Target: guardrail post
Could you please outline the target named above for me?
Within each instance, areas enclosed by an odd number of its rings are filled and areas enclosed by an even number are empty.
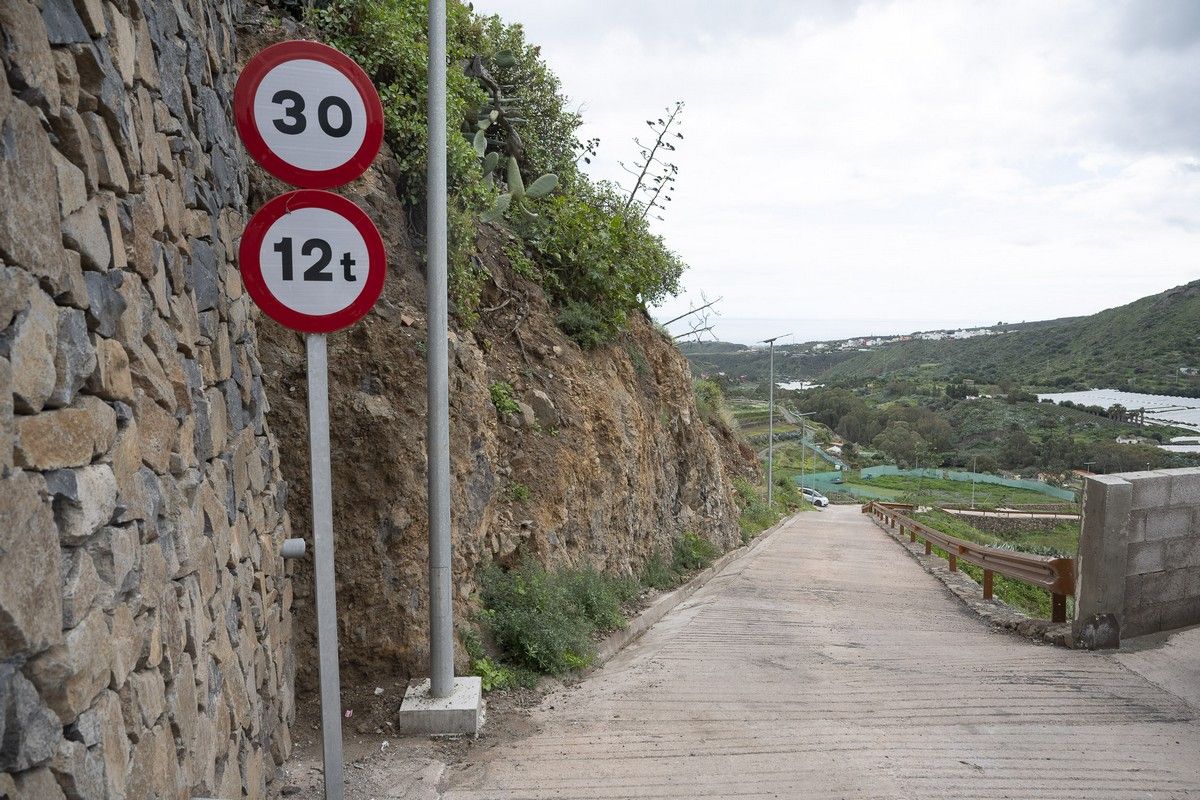
[[[953,553],[948,553],[949,570],[952,572],[957,572],[957,554]]]
[[[910,538],[910,542],[915,543],[916,541],[916,529],[910,529],[909,532]]]
[[[983,597],[985,600],[989,600],[993,598],[993,571],[985,569],[983,573]]]
[[[932,544],[927,538],[925,541],[925,556],[932,556]]]
[[[1062,623],[1066,622],[1066,596],[1062,594],[1052,593],[1052,622],[1057,623]]]

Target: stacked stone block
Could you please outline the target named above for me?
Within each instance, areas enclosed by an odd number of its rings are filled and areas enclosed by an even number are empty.
[[[237,2],[218,0],[4,0],[0,5],[0,506],[0,798],[260,797],[290,748],[292,707],[291,588],[279,550],[288,528],[276,447],[269,431],[250,304],[232,258],[246,216],[244,164],[230,127]]]
[[[1132,637],[1200,623],[1200,468],[1184,468],[1089,477],[1086,485],[1080,555],[1077,615],[1081,622],[1109,614],[1115,619],[1117,637],[1110,636],[1107,643],[1114,645],[1119,637]]]

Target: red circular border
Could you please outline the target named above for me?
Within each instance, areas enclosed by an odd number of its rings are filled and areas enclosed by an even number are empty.
[[[335,48],[313,41],[296,40],[275,44],[257,53],[241,72],[235,87],[234,102],[235,124],[249,154],[265,169],[273,175],[295,186],[311,189],[327,189],[348,183],[363,174],[373,161],[381,146],[384,127],[383,112],[378,94],[370,79],[357,63]],[[308,170],[294,166],[277,155],[266,143],[256,125],[253,112],[254,98],[260,83],[271,70],[283,62],[298,59],[316,60],[333,67],[347,77],[359,92],[367,113],[366,130],[361,147],[352,157],[339,166],[328,170]]]
[[[330,333],[354,324],[371,309],[381,294],[386,272],[386,254],[380,234],[371,219],[355,204],[342,196],[320,190],[300,189],[275,197],[258,210],[247,225],[239,246],[239,268],[247,291],[256,304],[270,317],[286,327],[308,333]],[[308,315],[290,308],[272,294],[263,276],[259,254],[262,242],[271,225],[287,213],[309,207],[321,208],[339,214],[349,221],[362,235],[368,251],[369,265],[365,285],[356,299],[346,307],[329,315]]]

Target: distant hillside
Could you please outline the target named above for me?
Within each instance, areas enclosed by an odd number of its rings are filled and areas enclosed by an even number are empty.
[[[723,373],[730,382],[735,382],[744,375],[744,382],[766,382],[769,366],[769,351],[765,346],[751,347],[741,344],[722,342],[697,342],[681,344],[681,349],[691,364],[694,375],[711,375]],[[815,353],[807,352],[810,344],[800,345],[784,345],[775,347],[775,371],[777,382],[809,379],[858,354],[854,352],[833,352]]]
[[[964,340],[910,341],[859,352],[821,372],[819,380],[833,381],[909,373],[920,369],[928,377],[966,377],[992,383],[1008,378],[1028,387],[1107,387],[1149,392],[1194,394],[1200,390],[1200,378],[1180,375],[1180,367],[1200,368],[1200,280],[1185,285],[1089,316],[1058,320],[1027,326],[1013,332]]]

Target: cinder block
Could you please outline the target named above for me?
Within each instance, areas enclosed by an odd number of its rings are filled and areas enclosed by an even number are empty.
[[[1135,510],[1165,507],[1168,503],[1170,488],[1173,480],[1173,476],[1151,471],[1128,474],[1124,476],[1132,483],[1132,495],[1131,508]]]
[[[1167,559],[1167,542],[1134,542],[1129,545],[1127,571],[1131,577],[1162,571],[1173,566]]]
[[[1187,567],[1169,571],[1169,577],[1161,598],[1163,602],[1180,601],[1200,596],[1200,567]]]
[[[1152,541],[1181,537],[1187,537],[1193,535],[1193,514],[1192,509],[1184,507],[1170,507],[1164,509],[1145,511],[1145,524],[1144,541]]]
[[[1141,609],[1161,603],[1169,585],[1171,573],[1164,571],[1130,576],[1126,578],[1124,587],[1125,609],[1129,611]]]
[[[1155,605],[1126,611],[1121,620],[1120,630],[1122,638],[1130,638],[1156,632],[1162,629],[1162,604]]]
[[[1148,515],[1155,512],[1143,509],[1135,512],[1131,512],[1126,530],[1126,541],[1131,544],[1146,541],[1146,521]]]
[[[1160,609],[1160,630],[1167,630],[1184,627],[1195,624],[1200,623],[1200,596],[1164,603]]]
[[[1192,567],[1200,567],[1200,534],[1190,536],[1163,540],[1165,564],[1177,569]],[[1200,597],[1200,585],[1196,589],[1196,594]]]
[[[1170,488],[1168,502],[1171,507],[1190,506],[1200,506],[1200,470],[1189,468],[1182,470],[1172,470],[1170,477]]]

